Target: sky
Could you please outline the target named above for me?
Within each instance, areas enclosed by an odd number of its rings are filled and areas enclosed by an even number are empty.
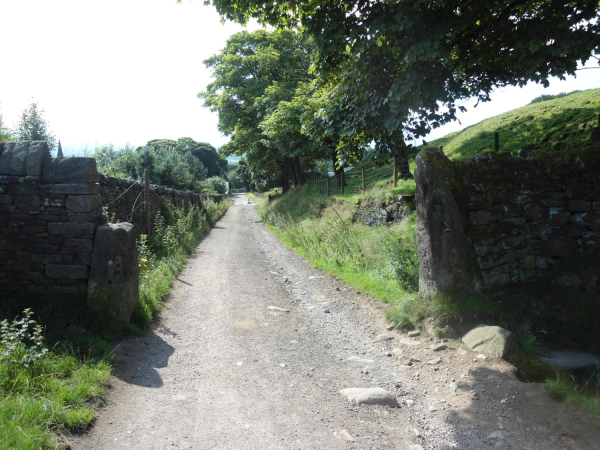
[[[84,150],[111,143],[117,147],[127,145],[140,146],[153,139],[175,139],[186,136],[219,147],[229,140],[217,130],[218,116],[203,106],[197,95],[211,80],[210,71],[204,67],[203,61],[221,50],[229,36],[244,29],[238,24],[223,23],[213,7],[204,5],[202,0],[183,0],[180,5],[174,0],[0,0],[0,41],[2,45],[2,68],[0,72],[0,110],[7,124],[13,125],[31,100],[35,99],[44,110],[50,129],[61,142],[66,155],[79,154]],[[473,108],[474,102],[465,102],[468,112],[459,116],[461,123],[455,122],[437,130],[425,139],[430,140],[487,118],[524,105],[540,94],[552,94],[600,87],[600,70],[581,70],[576,79],[552,82],[549,90],[535,84],[524,88],[509,88],[492,94],[493,101]],[[248,30],[258,29],[255,23]]]

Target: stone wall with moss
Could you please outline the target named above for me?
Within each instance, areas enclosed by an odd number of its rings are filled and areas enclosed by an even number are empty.
[[[484,286],[503,285],[512,282],[522,282],[530,278],[548,276],[561,260],[588,252],[600,250],[600,148],[575,154],[556,153],[526,160],[501,154],[487,153],[468,160],[453,162],[454,174],[446,179],[454,187],[453,192],[460,197],[457,202],[463,210],[469,241],[472,245],[481,273]]]

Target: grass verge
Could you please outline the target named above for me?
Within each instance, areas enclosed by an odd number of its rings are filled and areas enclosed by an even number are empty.
[[[15,449],[43,449],[68,448],[63,434],[88,427],[94,418],[94,406],[101,402],[111,373],[112,359],[109,353],[109,343],[128,333],[140,333],[160,309],[164,298],[177,274],[184,266],[188,255],[216,220],[221,217],[230,204],[229,200],[220,204],[205,202],[205,211],[192,210],[187,215],[178,210],[168,211],[168,217],[158,217],[155,223],[162,227],[151,242],[141,235],[139,244],[141,269],[140,300],[134,314],[133,325],[125,326],[93,315],[80,305],[59,302],[52,304],[31,302],[32,309],[43,313],[35,315],[28,309],[16,317],[5,311],[2,316],[7,317],[0,326],[0,448]]]

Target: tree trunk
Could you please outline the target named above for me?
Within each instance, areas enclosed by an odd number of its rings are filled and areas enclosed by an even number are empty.
[[[396,159],[398,178],[401,179],[412,179],[413,175],[410,173],[409,166],[409,162],[407,156],[407,148],[403,140],[400,145],[398,155]]]
[[[334,172],[336,187],[341,188],[342,182],[342,177],[343,167],[338,167],[337,154],[336,152],[332,152],[331,156],[334,168]]]
[[[289,178],[289,173],[288,168],[287,159],[284,159],[282,166],[281,180],[282,192],[282,193],[286,193],[288,191],[290,187]]]
[[[299,185],[305,184],[306,180],[306,179],[302,170],[302,166],[300,160],[298,156],[297,156],[293,158],[293,160],[294,172]]]

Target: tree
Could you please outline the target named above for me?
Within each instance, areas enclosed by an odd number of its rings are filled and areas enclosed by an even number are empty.
[[[1,112],[0,113],[0,142],[6,141],[10,141],[12,138],[12,136],[9,128],[5,125],[3,116]]]
[[[522,86],[531,80],[547,85],[550,76],[562,78],[567,74],[574,75],[578,64],[584,62],[600,49],[600,34],[599,5],[597,0],[585,0],[565,2],[546,0],[404,0],[369,2],[350,0],[328,2],[283,0],[279,2],[265,2],[249,0],[212,0],[218,11],[226,18],[243,23],[254,17],[262,23],[282,27],[298,26],[313,39],[316,49],[314,57],[321,74],[336,75],[337,89],[332,90],[327,114],[330,122],[338,122],[341,135],[351,137],[363,132],[375,141],[377,150],[381,155],[404,152],[404,138],[422,136],[430,130],[455,119],[461,100],[471,97],[487,102],[492,89],[512,85]]]
[[[45,140],[52,151],[56,146],[56,137],[50,132],[48,124],[44,116],[44,109],[39,107],[36,101],[32,100],[28,107],[22,112],[21,118],[17,123],[14,132],[14,137],[18,140],[22,141],[31,140]]]
[[[215,80],[198,96],[204,99],[204,105],[219,114],[219,130],[232,139],[220,149],[222,154],[246,155],[246,168],[252,175],[253,182],[258,188],[281,184],[286,190],[290,179],[296,184],[304,182],[301,155],[306,153],[304,145],[308,143],[302,132],[300,123],[287,122],[286,137],[279,133],[277,137],[268,123],[285,118],[273,116],[279,105],[293,98],[299,83],[311,80],[314,76],[309,74],[310,62],[310,46],[303,36],[293,31],[268,32],[263,30],[251,33],[243,32],[231,36],[223,50],[205,61],[205,65],[212,70]]]

